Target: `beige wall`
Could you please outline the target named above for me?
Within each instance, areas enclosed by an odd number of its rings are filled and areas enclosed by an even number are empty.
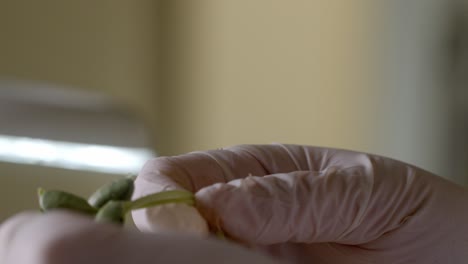
[[[366,79],[370,71],[368,51],[370,27],[367,23],[369,10],[363,1],[232,1],[205,0],[201,1],[166,1],[162,6],[162,46],[165,53],[163,57],[162,92],[161,102],[164,119],[161,126],[166,132],[160,145],[162,150],[170,154],[242,143],[259,143],[282,142],[322,145],[368,150],[372,141],[372,134],[368,133],[362,124],[373,120],[375,114],[367,109],[372,108],[374,95]]]
[[[133,1],[129,0],[71,1],[49,0],[40,1],[22,0],[6,0],[0,2],[0,30],[1,34],[0,49],[0,78],[39,81],[69,87],[103,92],[109,94],[131,111],[137,112],[150,127],[154,122],[155,116],[154,105],[157,76],[157,23],[155,13],[157,13],[157,1],[147,0]]]

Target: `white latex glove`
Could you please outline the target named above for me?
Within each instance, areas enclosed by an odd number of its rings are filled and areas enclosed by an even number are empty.
[[[294,145],[242,145],[219,150],[189,153],[181,156],[156,158],[146,164],[136,181],[136,196],[168,189],[185,189],[196,192],[197,207],[212,227],[219,225],[231,239],[293,263],[367,263],[392,264],[405,263],[418,264],[441,263],[459,264],[468,263],[468,192],[461,187],[421,169],[389,158],[343,150]],[[133,212],[135,223],[143,230],[158,229],[158,221],[151,212],[154,207]]]
[[[0,264],[108,264],[141,264],[164,263],[173,264],[190,263],[194,264],[245,263],[273,264],[272,260],[244,248],[212,239],[203,239],[192,236],[166,236],[142,233],[134,230],[130,231],[111,224],[96,224],[92,218],[65,211],[57,211],[44,214],[36,212],[27,212],[19,214],[9,219],[0,226]]]

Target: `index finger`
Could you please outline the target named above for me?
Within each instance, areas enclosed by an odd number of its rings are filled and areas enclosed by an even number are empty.
[[[136,195],[144,195],[164,190],[183,189],[194,192],[216,183],[224,183],[249,176],[262,176],[279,173],[289,173],[295,171],[321,171],[330,166],[344,167],[355,165],[359,160],[359,153],[350,151],[329,148],[295,145],[273,144],[269,145],[239,145],[217,150],[194,152],[178,156],[156,158],[147,162],[140,173],[136,181]]]

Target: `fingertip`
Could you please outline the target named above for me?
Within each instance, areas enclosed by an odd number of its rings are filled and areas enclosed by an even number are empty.
[[[216,232],[221,231],[230,239],[244,244],[253,244],[258,243],[257,231],[261,221],[258,221],[255,206],[251,199],[252,197],[245,190],[245,185],[250,180],[242,179],[238,179],[227,183],[219,183],[202,189],[196,193],[196,205],[201,214],[208,222],[212,231]]]
[[[202,216],[206,219],[209,224],[211,228],[213,228],[219,225],[220,217],[219,219],[220,213],[218,195],[222,193],[225,188],[222,188],[226,185],[223,183],[217,183],[210,186],[201,189],[195,193],[195,205],[199,211]]]

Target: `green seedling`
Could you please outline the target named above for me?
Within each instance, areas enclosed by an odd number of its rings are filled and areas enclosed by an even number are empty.
[[[134,177],[124,178],[115,180],[108,184],[103,186],[97,190],[92,194],[88,200],[88,203],[92,206],[96,208],[100,208],[110,201],[117,200],[125,201],[126,200],[130,200],[134,190]]]
[[[43,211],[48,211],[54,209],[67,209],[87,214],[93,215],[98,211],[90,205],[88,203],[85,199],[73,194],[62,191],[52,190],[45,190],[39,187],[38,192],[40,209]]]
[[[113,223],[123,225],[124,223],[125,216],[127,212],[125,205],[123,201],[108,201],[104,206],[100,208],[95,217],[96,222]]]
[[[193,193],[185,190],[172,190],[159,192],[144,196],[132,201],[130,200],[134,189],[134,178],[123,178],[112,182],[100,188],[87,200],[73,194],[62,191],[47,191],[41,188],[38,190],[40,210],[44,212],[57,208],[66,209],[94,216],[95,222],[108,223],[113,223],[119,225],[123,225],[127,214],[133,210],[135,210],[168,204],[184,204],[195,207],[195,198]],[[204,230],[204,224],[195,224],[197,229],[197,233],[202,234],[209,229]],[[219,238],[224,239],[223,231],[218,227],[217,234]],[[193,221],[200,223],[204,220],[195,214]],[[158,217],[172,217],[172,213],[165,216],[163,212],[168,212],[163,210]],[[187,207],[174,207],[174,210],[187,210]],[[189,209],[189,215],[196,211]]]

